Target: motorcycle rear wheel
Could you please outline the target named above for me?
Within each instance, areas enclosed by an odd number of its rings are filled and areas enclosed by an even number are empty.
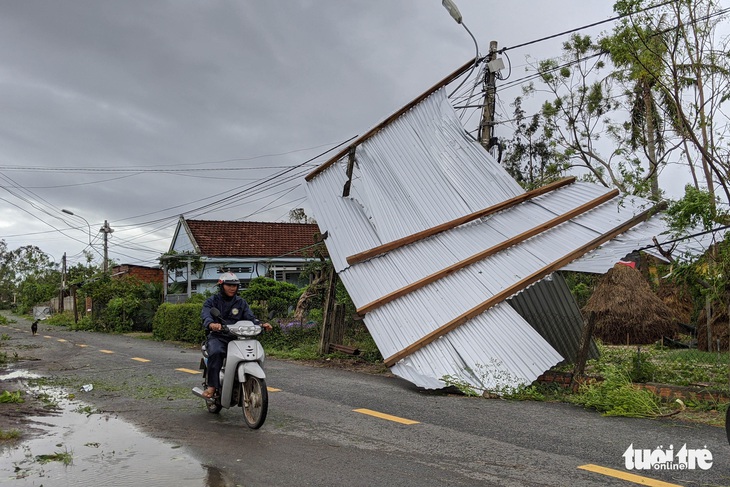
[[[268,410],[268,392],[266,386],[265,380],[248,374],[246,374],[244,383],[241,388],[241,403],[243,411],[244,420],[247,426],[252,429],[257,429],[262,426],[266,418]]]

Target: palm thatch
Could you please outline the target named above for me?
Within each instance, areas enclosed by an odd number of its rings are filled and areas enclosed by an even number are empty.
[[[695,307],[689,291],[686,286],[681,286],[667,279],[662,279],[655,294],[664,302],[679,322],[688,324],[692,322],[692,318],[695,313]]]
[[[616,264],[600,281],[597,288],[582,310],[585,316],[591,313],[595,313],[595,323],[594,336],[609,344],[646,344],[655,342],[665,336],[675,336],[677,329],[673,314],[663,301],[656,295],[639,271],[623,264]]]

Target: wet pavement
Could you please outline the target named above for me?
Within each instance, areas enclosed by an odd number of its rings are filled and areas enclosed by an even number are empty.
[[[94,413],[94,407],[69,396],[68,392],[52,387],[26,387],[30,393],[46,395],[59,407],[47,415],[30,418],[41,432],[29,440],[13,445],[2,445],[0,457],[0,484],[10,483],[15,486],[113,486],[172,485],[179,487],[225,487],[234,485],[223,472],[214,467],[202,465],[179,445],[164,442],[147,436],[131,424],[120,419],[114,415]],[[37,378],[39,376],[23,371],[15,371],[1,376],[0,380]]]

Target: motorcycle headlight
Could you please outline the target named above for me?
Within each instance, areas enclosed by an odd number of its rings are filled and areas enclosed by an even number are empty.
[[[245,337],[255,336],[261,333],[261,326],[252,323],[250,324],[240,324],[232,326],[229,326],[229,330],[239,336],[247,336]]]

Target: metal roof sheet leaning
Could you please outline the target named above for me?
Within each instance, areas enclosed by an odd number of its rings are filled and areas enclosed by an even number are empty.
[[[605,187],[583,183],[566,184],[502,210],[349,265],[347,258],[504,202],[526,193],[481,145],[467,137],[442,87],[355,147],[354,164],[348,178],[348,165],[353,159],[347,154],[325,165],[307,179],[307,193],[322,233],[329,232],[325,243],[339,275],[358,309],[368,305],[364,320],[392,372],[424,388],[442,388],[450,381],[469,385],[477,390],[504,390],[533,382],[538,376],[564,358],[507,303],[490,304],[482,312],[480,305],[516,286],[549,275],[552,266],[571,259],[576,250],[584,251],[596,242],[603,245],[571,265],[576,269],[603,272],[638,243],[646,246],[662,227],[655,218],[626,232],[624,226],[633,225],[653,206],[649,201],[633,197],[613,197]],[[585,210],[565,222],[558,218],[585,204]],[[618,231],[625,233],[610,243],[603,243],[600,238]],[[381,298],[404,288],[408,291],[386,301]],[[451,322],[457,325],[441,335],[439,330]],[[349,195],[343,197],[343,186],[351,179]],[[480,253],[493,247],[497,249],[482,259]],[[476,261],[460,267],[459,263],[476,256]],[[416,287],[412,284],[431,275]]]

